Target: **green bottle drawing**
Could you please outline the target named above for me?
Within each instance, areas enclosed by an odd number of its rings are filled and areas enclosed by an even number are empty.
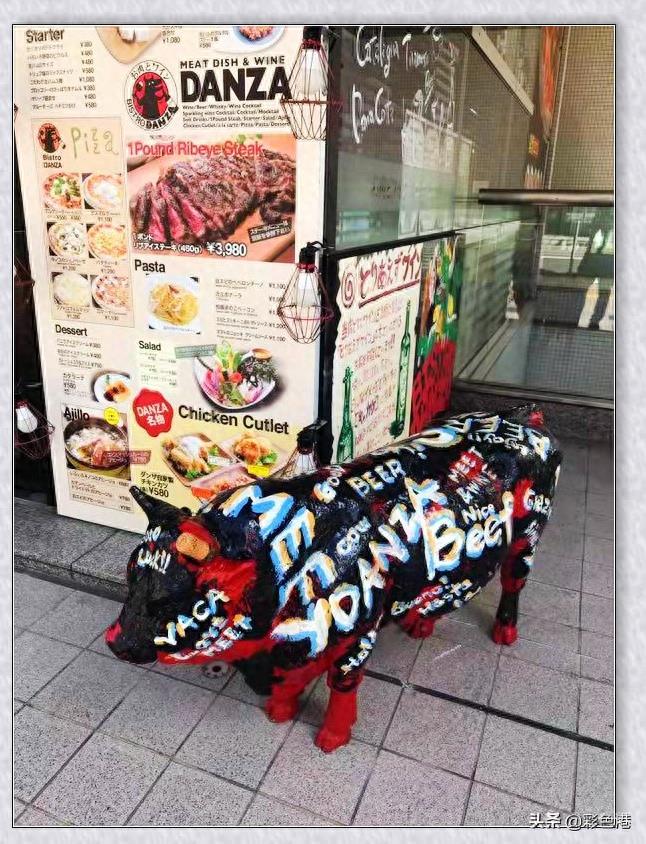
[[[396,404],[396,411],[395,418],[390,427],[390,435],[396,438],[403,434],[406,412],[411,341],[409,329],[410,309],[411,304],[409,300],[407,304],[405,327],[400,347],[399,370]]]
[[[342,424],[338,439],[336,460],[339,464],[353,459],[354,453],[354,437],[351,419],[351,387],[352,371],[351,367],[346,367],[344,378],[344,398]]]

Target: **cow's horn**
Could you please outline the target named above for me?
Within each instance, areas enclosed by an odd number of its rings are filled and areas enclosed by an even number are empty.
[[[135,485],[129,487],[129,491],[135,501],[149,518],[150,518],[155,509],[158,502],[156,499],[146,493]]]
[[[134,485],[128,489],[136,502],[142,509],[148,518],[150,522],[157,521],[158,523],[169,522],[186,517],[192,513],[188,508],[179,508],[167,502],[158,499],[145,492],[138,487]]]

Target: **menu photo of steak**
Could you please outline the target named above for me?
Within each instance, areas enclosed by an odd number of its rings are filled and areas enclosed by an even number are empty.
[[[258,140],[241,148],[240,144],[201,145],[199,155],[162,155],[129,172],[128,177],[130,215],[135,249],[169,249],[189,254],[201,254],[225,257],[247,257],[258,260],[293,260],[293,219],[295,212],[296,166],[290,139],[281,138],[273,147],[288,146],[288,151],[269,147]],[[175,142],[173,149],[186,149],[186,142]]]

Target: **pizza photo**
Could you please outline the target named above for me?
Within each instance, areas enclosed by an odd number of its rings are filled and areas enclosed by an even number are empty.
[[[43,185],[44,200],[47,207],[53,210],[58,211],[80,210],[81,206],[80,177],[76,174],[57,172],[49,175],[46,179]]]
[[[106,224],[95,224],[88,229],[88,240],[91,253],[97,258],[104,258],[116,260],[125,258],[127,253],[126,234],[125,227]]]
[[[118,212],[122,210],[124,194],[123,178],[119,174],[91,174],[83,181],[83,190],[85,201],[94,209],[107,212]]]

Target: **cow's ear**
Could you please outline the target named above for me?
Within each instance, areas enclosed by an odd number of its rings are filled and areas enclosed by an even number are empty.
[[[183,555],[197,562],[204,562],[210,554],[212,550],[209,543],[192,533],[186,532],[182,532],[179,536],[176,542],[176,549]]]

